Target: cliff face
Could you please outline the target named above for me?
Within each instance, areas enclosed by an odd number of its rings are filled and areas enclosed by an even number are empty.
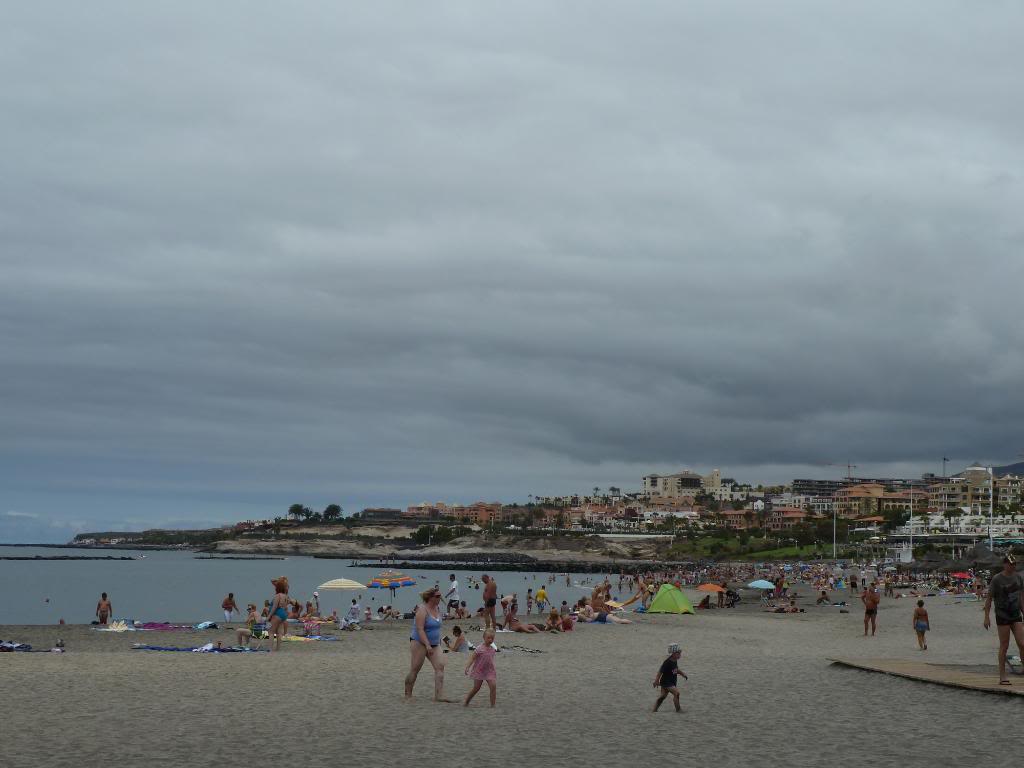
[[[446,555],[462,559],[477,553],[484,557],[497,559],[503,554],[511,554],[539,561],[584,561],[588,562],[635,559],[657,559],[658,551],[654,543],[643,541],[627,542],[603,539],[597,536],[581,537],[536,537],[471,535],[455,539],[445,544],[426,547],[399,546],[390,542],[377,542],[356,537],[348,540],[233,540],[216,542],[209,551],[221,554],[311,555],[361,559],[375,559],[391,555],[407,559],[443,559]]]

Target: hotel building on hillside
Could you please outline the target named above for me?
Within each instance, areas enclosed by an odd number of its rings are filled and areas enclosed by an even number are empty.
[[[703,487],[703,479],[701,475],[687,470],[683,470],[678,473],[667,475],[650,474],[642,478],[642,492],[652,497],[672,498],[676,499],[686,497],[694,498],[702,493]]]

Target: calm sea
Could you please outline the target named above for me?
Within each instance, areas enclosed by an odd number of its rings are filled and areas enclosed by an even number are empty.
[[[288,575],[292,595],[305,601],[319,584],[334,578],[349,578],[365,584],[382,569],[349,567],[349,561],[294,557],[279,560],[241,560],[199,559],[191,552],[0,547],[0,557],[13,556],[108,555],[137,557],[132,561],[0,561],[0,582],[11,597],[4,612],[3,624],[55,624],[62,618],[68,623],[87,623],[94,619],[95,606],[102,592],[108,592],[116,617],[146,621],[197,622],[205,620],[222,620],[221,601],[231,591],[240,606],[269,599],[274,592],[269,580],[277,575]],[[372,608],[393,602],[387,590],[368,589],[361,592],[335,591],[321,593],[321,607],[328,612],[335,607],[342,614],[354,597]],[[418,592],[438,582],[447,590],[449,570],[416,568],[404,572],[418,580],[417,586],[398,590],[394,605],[408,611],[418,599]],[[518,592],[522,601],[527,589],[546,584],[551,573],[493,572],[502,594]],[[575,601],[588,590],[578,586],[566,587],[564,575],[548,588],[551,599]],[[479,579],[481,571],[456,570],[463,599],[474,608],[480,604],[479,591],[467,588],[467,575]],[[573,583],[599,578],[591,574],[573,575]]]

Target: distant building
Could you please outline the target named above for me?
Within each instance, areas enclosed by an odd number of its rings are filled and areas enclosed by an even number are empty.
[[[360,520],[371,522],[395,522],[401,520],[402,512],[400,509],[388,508],[368,508],[361,511]]]
[[[912,488],[923,492],[934,482],[933,476],[927,476],[920,478],[857,478],[851,477],[834,480],[808,479],[793,479],[790,491],[795,495],[806,496],[834,496],[839,489],[858,485],[879,485],[886,489],[894,491],[908,490]]]
[[[676,499],[686,497],[694,498],[702,493],[703,487],[703,480],[702,475],[686,470],[674,474],[666,475],[653,474],[642,477],[642,489],[644,493],[652,497],[672,498]]]
[[[846,481],[840,480],[796,479],[792,480],[792,494],[800,496],[833,496],[835,492],[845,485]]]
[[[794,507],[774,507],[766,513],[765,526],[769,531],[780,531],[790,529],[806,520],[808,516],[807,512],[802,509]]]

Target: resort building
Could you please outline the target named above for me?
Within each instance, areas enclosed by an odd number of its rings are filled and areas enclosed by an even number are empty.
[[[701,475],[684,469],[678,473],[667,475],[652,474],[642,477],[642,492],[649,497],[658,497],[676,499],[687,497],[694,498],[701,494],[703,489],[703,479]]]
[[[765,521],[766,530],[775,531],[787,530],[797,525],[806,521],[808,517],[808,513],[802,509],[795,507],[773,507],[770,511],[766,512]]]

